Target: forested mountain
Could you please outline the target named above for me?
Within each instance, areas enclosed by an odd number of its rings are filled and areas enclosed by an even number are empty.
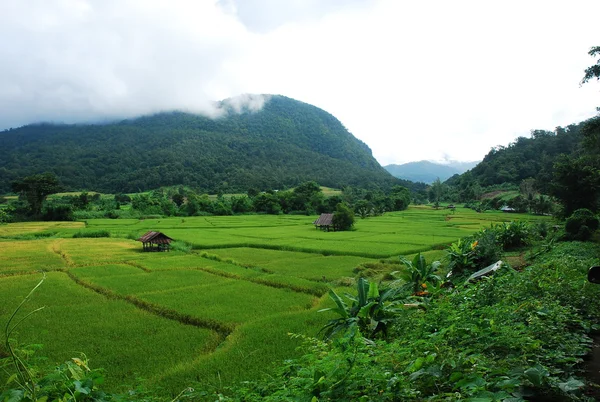
[[[518,186],[524,179],[533,178],[539,191],[546,193],[552,180],[553,166],[560,154],[572,154],[578,151],[582,140],[581,126],[586,122],[577,124],[572,124],[566,127],[557,127],[554,132],[543,130],[532,130],[530,138],[520,137],[505,147],[501,146],[493,148],[478,165],[463,175],[454,177],[446,182],[451,185],[458,184],[477,184],[484,187],[507,183]]]
[[[532,130],[530,138],[520,137],[506,147],[493,148],[479,165],[462,175],[456,175],[446,181],[453,197],[459,201],[475,200],[484,192],[497,188],[500,184],[503,188],[520,186],[521,195],[529,200],[537,194],[545,194],[550,195],[560,202],[562,209],[560,213],[564,216],[568,216],[574,211],[580,208],[587,208],[595,211],[600,208],[600,114],[590,119],[564,127],[557,127],[554,132],[539,130]]]
[[[368,146],[350,134],[334,116],[314,106],[282,96],[270,96],[261,111],[242,110],[237,112],[224,106],[224,116],[213,119],[204,116],[180,112],[162,113],[109,124],[77,125],[36,124],[0,132],[0,193],[8,192],[12,181],[25,176],[42,172],[54,172],[67,189],[84,189],[108,192],[131,192],[181,184],[212,192],[223,191],[245,191],[249,188],[275,189],[293,186],[311,179],[324,186],[337,187],[348,185],[369,188],[389,188],[393,185],[400,184],[411,187],[411,183],[396,179],[384,170],[373,157]]]
[[[399,165],[395,164],[391,164],[383,167],[395,177],[402,179],[430,184],[434,182],[438,178],[443,181],[456,174],[460,174],[475,166],[478,162],[471,162],[444,164],[435,163],[423,160],[425,161],[411,162]]]

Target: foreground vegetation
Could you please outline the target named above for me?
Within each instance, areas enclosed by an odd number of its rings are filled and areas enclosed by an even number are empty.
[[[437,289],[420,309],[408,309],[397,315],[389,330],[390,334],[386,340],[366,341],[356,328],[331,343],[305,337],[305,353],[301,358],[288,361],[271,380],[232,390],[237,395],[231,399],[279,401],[284,400],[380,400],[398,401],[411,400],[445,401],[464,400],[480,401],[569,400],[593,400],[594,385],[585,382],[583,361],[592,343],[590,335],[597,332],[600,321],[600,288],[586,281],[587,268],[598,263],[600,252],[599,244],[561,243],[550,251],[535,258],[530,266],[518,271],[508,267],[477,283],[458,284],[455,289]]]

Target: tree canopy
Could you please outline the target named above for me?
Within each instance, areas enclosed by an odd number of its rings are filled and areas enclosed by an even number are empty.
[[[598,59],[595,65],[589,66],[591,67],[586,68],[584,76],[581,82],[581,84],[587,83],[590,80],[594,78],[600,81],[600,59]],[[593,57],[600,56],[600,46],[596,46],[591,48],[588,54]]]
[[[61,191],[61,187],[58,179],[56,175],[52,173],[45,173],[41,174],[37,174],[25,177],[20,180],[14,181],[11,185],[12,191],[20,194],[25,198],[29,205],[30,209],[32,215],[37,216],[41,214],[42,206],[45,199],[50,195]]]

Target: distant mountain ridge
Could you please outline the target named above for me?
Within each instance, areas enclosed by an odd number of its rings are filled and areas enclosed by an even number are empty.
[[[337,188],[348,185],[369,188],[388,188],[398,183],[411,187],[413,183],[396,179],[378,164],[367,145],[353,136],[334,116],[314,106],[279,95],[269,95],[261,109],[257,111],[242,107],[226,107],[236,103],[224,101],[223,116],[216,118],[181,112],[168,112],[107,124],[71,125],[37,124],[0,132],[0,193],[9,192],[11,181],[36,173],[54,172],[68,189],[83,189],[107,192],[133,192],[166,186],[183,184],[209,192],[229,191],[244,192],[250,188],[265,189],[278,189],[295,186],[304,181],[314,180],[325,186]]]
[[[438,177],[442,182],[456,174],[461,174],[474,167],[479,163],[478,161],[472,162],[466,162],[452,161],[447,164],[442,164],[424,160],[423,161],[404,163],[406,164],[391,164],[383,167],[395,177],[416,182],[422,182],[428,184],[432,184]]]

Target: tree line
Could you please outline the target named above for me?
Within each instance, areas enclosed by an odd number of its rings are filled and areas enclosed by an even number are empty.
[[[406,209],[414,197],[406,187],[395,186],[388,191],[374,190],[346,187],[338,194],[326,196],[319,184],[313,181],[305,182],[291,190],[279,191],[261,191],[252,187],[245,194],[226,195],[222,193],[213,196],[182,186],[163,188],[147,192],[130,195],[121,193],[111,196],[104,196],[99,193],[89,193],[85,191],[77,195],[49,196],[63,190],[58,178],[50,172],[26,177],[13,183],[12,190],[19,195],[19,199],[10,203],[4,210],[4,220],[65,220],[99,218],[128,218],[174,216],[228,215],[255,213],[264,214],[297,214],[310,215],[335,212],[346,208],[362,218],[379,215],[391,211],[398,211]]]

